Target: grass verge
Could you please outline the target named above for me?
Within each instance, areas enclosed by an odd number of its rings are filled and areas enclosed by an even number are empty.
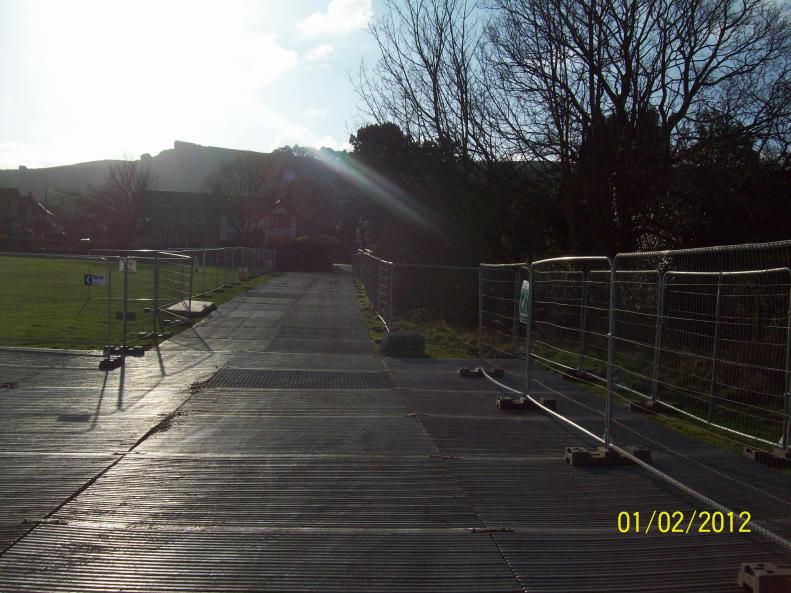
[[[464,359],[477,358],[477,345],[478,333],[477,328],[463,328],[455,327],[442,320],[431,319],[426,315],[417,312],[408,316],[398,317],[395,325],[398,330],[421,332],[425,339],[425,349],[427,357],[436,358],[443,358]],[[367,325],[369,337],[378,344],[387,332],[369,300],[363,286],[359,281],[355,280],[358,305]]]
[[[741,454],[746,444],[761,449],[766,449],[766,445],[759,442],[752,442],[747,439],[736,438],[728,433],[684,417],[667,415],[660,412],[655,414],[646,414],[647,418],[662,425],[699,441],[722,449]],[[563,374],[562,376],[579,388],[602,399],[606,397],[605,385],[597,386]],[[614,391],[613,396],[613,405],[623,407],[632,400]],[[639,399],[634,401],[641,403]]]

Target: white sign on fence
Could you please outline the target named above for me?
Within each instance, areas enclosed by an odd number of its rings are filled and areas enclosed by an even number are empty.
[[[122,257],[119,261],[119,272],[125,272],[123,271],[134,273],[137,271],[137,260],[132,258]]]
[[[529,281],[524,280],[521,287],[519,303],[519,318],[521,323],[525,324],[529,324]]]

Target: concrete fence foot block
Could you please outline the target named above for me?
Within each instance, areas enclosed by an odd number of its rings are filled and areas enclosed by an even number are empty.
[[[491,367],[485,370],[480,367],[458,367],[458,374],[462,377],[484,377],[485,374],[493,378],[504,378],[504,370],[496,367]]]
[[[592,449],[581,447],[567,447],[565,451],[564,458],[566,462],[575,467],[592,466],[605,466],[628,465],[635,464],[632,459],[619,453],[614,450],[603,447]],[[649,449],[639,446],[628,446],[623,449],[641,461],[651,464],[651,453]]]
[[[118,357],[119,358],[109,358],[101,360],[99,364],[99,369],[107,371],[116,369],[122,366],[123,362],[122,358]]]
[[[503,410],[511,409],[530,410],[541,410],[541,408],[528,398],[524,397],[520,397],[498,396],[496,403],[497,408]],[[539,398],[538,400],[542,405],[551,410],[557,410],[556,400],[549,398]]]
[[[743,450],[743,455],[752,460],[777,469],[783,469],[791,467],[791,452],[778,448],[773,451],[767,451],[749,446],[745,446]]]
[[[207,301],[202,301],[195,300],[191,301],[180,301],[164,310],[165,313],[170,313],[182,316],[191,317],[200,317],[206,315],[211,312],[216,308],[213,302]]]
[[[768,562],[764,563],[748,563],[742,564],[737,578],[737,585],[754,593],[788,593],[791,589],[791,566],[785,566],[779,567],[772,563]]]

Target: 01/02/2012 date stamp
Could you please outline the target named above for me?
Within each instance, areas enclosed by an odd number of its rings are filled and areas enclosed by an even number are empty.
[[[673,511],[658,511],[654,510],[650,516],[646,513],[621,511],[617,517],[617,532],[624,534],[633,533],[648,534],[652,532],[658,532],[662,534],[688,534],[692,533],[709,534],[734,533],[751,533],[749,523],[752,515],[746,510],[739,513],[715,511],[699,511],[695,510],[691,512]]]

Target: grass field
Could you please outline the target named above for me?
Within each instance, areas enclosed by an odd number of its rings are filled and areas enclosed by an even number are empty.
[[[0,256],[0,345],[72,349],[100,349],[107,343],[120,344],[124,321],[116,316],[123,308],[123,274],[119,271],[117,261],[110,265],[100,260],[91,260],[13,256]],[[153,307],[154,264],[138,261],[137,272],[128,274],[129,311],[136,319],[127,323],[130,341],[153,327],[152,314],[145,309]],[[165,264],[160,269],[160,307],[177,302],[189,293],[189,266]],[[270,277],[265,275],[243,283],[212,292],[200,299],[220,304]],[[104,274],[106,284],[98,286],[85,286],[84,279],[85,274]],[[228,277],[225,270],[206,268],[207,279]],[[196,274],[193,284],[193,294],[201,291],[200,276]],[[167,331],[175,333],[181,330],[175,326]],[[214,287],[211,281],[205,285]]]

